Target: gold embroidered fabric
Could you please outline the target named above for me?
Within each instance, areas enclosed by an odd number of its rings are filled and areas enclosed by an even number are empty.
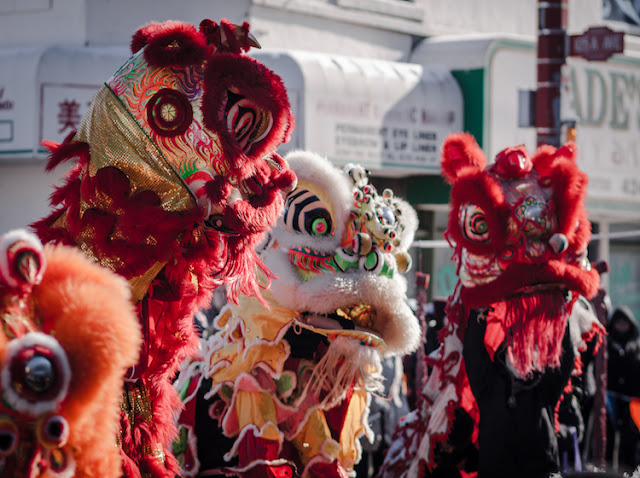
[[[197,201],[183,180],[108,86],[104,85],[97,93],[74,138],[76,140],[90,144],[91,152],[91,160],[89,166],[89,174],[92,178],[100,168],[114,166],[124,172],[131,182],[133,194],[146,189],[156,192],[161,199],[163,209],[170,211],[184,211],[195,207]],[[110,125],[104,128],[99,125]]]

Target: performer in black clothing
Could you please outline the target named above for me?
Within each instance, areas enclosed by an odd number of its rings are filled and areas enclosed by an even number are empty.
[[[464,342],[464,359],[469,382],[480,411],[479,434],[478,438],[479,458],[478,478],[516,477],[521,478],[547,478],[551,472],[559,471],[558,445],[554,429],[554,409],[570,376],[574,363],[574,354],[571,344],[568,325],[563,340],[563,351],[559,368],[548,368],[544,373],[534,372],[531,378],[522,381],[507,365],[504,347],[498,351],[492,361],[483,342],[487,323],[479,317],[478,309],[473,309],[470,314]]]

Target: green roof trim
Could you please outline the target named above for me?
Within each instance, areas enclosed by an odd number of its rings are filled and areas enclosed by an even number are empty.
[[[463,125],[464,131],[468,132],[474,136],[480,147],[483,147],[483,141],[484,109],[485,105],[484,90],[484,81],[485,79],[484,68],[479,69],[463,70],[452,70],[451,73],[458,82],[463,94],[464,104],[464,120]]]
[[[449,204],[450,187],[441,176],[437,175],[414,176],[407,178],[407,199],[409,203],[414,205],[419,204]]]

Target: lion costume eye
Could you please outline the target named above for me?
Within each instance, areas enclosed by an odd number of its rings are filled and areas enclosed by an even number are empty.
[[[245,153],[248,153],[252,145],[266,137],[271,130],[273,123],[273,119],[270,113],[259,108],[254,102],[231,90],[228,93],[228,97],[225,114],[228,128],[236,138],[236,140]]]
[[[312,236],[324,236],[333,233],[333,223],[331,214],[324,206],[323,202],[315,195],[309,191],[305,190],[297,190],[291,195],[287,199],[283,216],[283,227],[291,231],[300,233],[304,232]]]
[[[484,211],[479,207],[472,204],[468,204],[461,209],[460,216],[460,222],[463,234],[465,238],[471,241],[480,243],[489,241],[489,226]]]
[[[149,125],[155,133],[161,136],[171,137],[184,134],[190,125],[193,119],[193,114],[192,107],[187,97],[182,92],[168,88],[163,88],[155,94],[149,101],[146,106],[147,118]]]

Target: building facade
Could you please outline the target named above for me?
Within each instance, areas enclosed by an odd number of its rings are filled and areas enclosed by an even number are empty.
[[[448,189],[439,176],[439,148],[446,134],[464,130],[473,133],[489,159],[505,146],[523,143],[532,151],[537,137],[532,126],[520,126],[519,92],[536,88],[536,48],[538,5],[534,0],[281,0],[133,0],[0,0],[0,198],[6,206],[0,209],[0,232],[23,226],[45,214],[52,184],[58,183],[65,172],[63,166],[52,173],[44,173],[45,152],[42,140],[60,141],[77,127],[95,91],[129,56],[128,43],[134,31],[146,22],[173,19],[198,24],[203,18],[225,18],[237,24],[246,20],[263,48],[251,54],[280,74],[287,87],[297,123],[291,142],[283,146],[281,153],[297,148],[312,149],[338,163],[359,162],[370,170],[378,187],[390,187],[410,200],[420,214],[419,246],[413,250],[417,267],[432,274],[431,297],[449,295],[456,275],[442,234],[446,223]],[[628,304],[640,317],[640,159],[640,8],[631,0],[567,0],[567,33],[577,34],[596,24],[625,32],[625,51],[603,63],[569,58],[563,72],[562,121],[575,122],[581,167],[589,174],[588,211],[596,233],[590,256],[607,260],[611,271],[605,279],[614,304]]]

